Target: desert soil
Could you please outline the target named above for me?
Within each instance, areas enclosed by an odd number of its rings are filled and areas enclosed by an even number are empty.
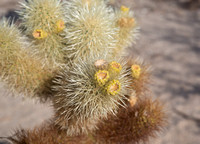
[[[155,0],[134,0],[118,0],[115,4],[119,6],[122,4],[132,8],[135,12],[136,17],[141,29],[140,39],[129,50],[133,55],[138,56],[148,63],[152,65],[154,82],[151,86],[151,89],[155,95],[155,98],[159,98],[166,106],[166,110],[169,117],[169,124],[166,130],[163,131],[159,138],[149,143],[156,144],[200,144],[200,9],[191,10],[185,9],[176,4],[174,1],[166,1],[162,2]],[[1,82],[0,93],[0,136],[8,136],[17,128],[21,127],[26,128],[31,128],[39,124],[46,119],[52,116],[53,112],[51,108],[50,104],[41,104],[28,100],[24,100],[22,103],[22,96],[14,98],[6,93],[6,86]],[[0,16],[12,15],[12,11],[16,9],[18,0],[0,0]]]

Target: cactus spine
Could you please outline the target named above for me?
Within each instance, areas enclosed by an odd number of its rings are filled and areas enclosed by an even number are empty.
[[[157,100],[153,101],[150,97],[145,97],[145,99],[139,99],[136,104],[137,105],[131,106],[129,103],[127,108],[125,108],[121,107],[116,115],[117,116],[112,115],[108,116],[108,119],[105,119],[100,122],[98,126],[99,128],[96,132],[95,138],[96,136],[97,138],[96,139],[103,143],[131,143],[136,144],[140,142],[144,142],[143,143],[148,141],[150,137],[155,137],[157,133],[155,132],[161,131],[163,127],[167,124],[165,115],[164,110],[161,103]]]
[[[115,15],[115,21],[114,19],[115,25],[118,29],[119,27],[118,35],[116,35],[116,38],[117,42],[116,47],[113,52],[113,56],[116,56],[122,53],[124,56],[126,53],[126,48],[132,45],[132,44],[138,37],[138,31],[139,27],[138,26],[135,18],[134,15],[133,11],[132,11],[128,8],[124,6],[121,6],[120,10],[116,10]]]
[[[14,92],[22,93],[30,97],[43,94],[42,93],[45,88],[44,84],[45,82],[51,74],[49,73],[47,68],[43,66],[43,65],[39,60],[38,58],[33,56],[31,53],[31,49],[27,47],[32,47],[26,41],[26,39],[12,22],[4,19],[5,20],[1,20],[0,25],[0,61],[1,79],[5,81],[9,86],[14,94]]]
[[[60,65],[64,63],[64,54],[62,50],[64,46],[64,40],[63,31],[65,27],[65,22],[63,6],[60,1],[56,0],[29,0],[26,2],[21,2],[21,8],[18,12],[21,17],[22,23],[21,25],[24,27],[26,35],[27,35],[34,44],[35,46],[35,54],[42,58],[44,63],[49,66],[49,67],[54,69]]]
[[[93,128],[93,126],[88,124],[96,122],[100,117],[107,117],[107,114],[110,113],[115,114],[116,110],[117,110],[119,105],[125,106],[123,99],[127,98],[125,96],[128,90],[129,81],[127,79],[128,73],[125,66],[122,64],[123,69],[117,75],[110,77],[108,68],[103,70],[96,69],[95,63],[99,59],[90,59],[90,61],[85,62],[81,61],[77,62],[71,67],[65,67],[61,73],[57,75],[57,79],[54,80],[54,84],[53,88],[55,92],[54,98],[53,102],[56,114],[57,123],[62,129],[66,129],[68,135],[75,135],[81,133],[87,133],[88,126],[92,129],[95,129],[95,124]]]
[[[116,41],[114,37],[117,33],[118,29],[113,22],[114,16],[113,11],[109,6],[108,8],[104,2],[105,1],[89,0],[85,1],[81,0],[72,0],[66,2],[65,7],[66,10],[65,15],[67,23],[66,33],[67,33],[66,37],[67,41],[67,47],[65,47],[65,51],[67,55],[68,59],[77,61],[78,58],[85,60],[90,56],[96,54],[110,53],[116,45]]]
[[[15,91],[24,93],[35,98],[36,94],[40,99],[50,99],[55,113],[51,121],[33,130],[17,131],[16,137],[9,139],[17,144],[28,143],[26,144],[39,143],[43,144],[70,143],[131,143],[146,142],[150,136],[155,136],[155,132],[160,131],[164,125],[166,119],[161,104],[156,100],[152,102],[151,98],[145,96],[148,89],[147,85],[149,82],[149,70],[148,66],[132,58],[128,59],[124,56],[127,47],[133,43],[137,37],[138,33],[138,27],[132,11],[123,5],[119,10],[108,6],[105,0],[72,0],[64,2],[59,0],[27,0],[21,3],[21,8],[18,12],[21,17],[22,22],[20,26],[20,30],[12,24],[4,20],[0,22],[0,77]]]

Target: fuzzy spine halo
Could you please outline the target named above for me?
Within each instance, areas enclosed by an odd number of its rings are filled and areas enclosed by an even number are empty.
[[[139,33],[139,27],[137,23],[136,19],[134,15],[134,12],[129,9],[128,7],[122,6],[120,7],[122,8],[115,10],[115,18],[114,20],[116,28],[120,29],[119,30],[118,33],[115,38],[117,41],[116,46],[113,52],[114,57],[115,56],[120,55],[126,55],[127,53],[126,48],[131,46],[134,42],[135,44],[137,39],[138,39]]]
[[[72,1],[67,1],[65,5],[66,13],[65,15],[67,23],[66,24],[67,26],[65,30],[67,34],[66,36],[67,42],[67,46],[65,47],[65,51],[67,54],[67,58],[76,60],[80,58],[84,60],[91,55],[98,54],[102,54],[106,51],[108,53],[112,51],[115,46],[117,41],[113,38],[116,34],[117,36],[118,28],[115,27],[115,23],[113,21],[114,17],[113,9],[107,6],[103,1],[89,0],[70,0]]]
[[[165,113],[165,109],[163,108],[163,104],[161,103],[157,100],[152,100],[151,97],[150,97],[146,95],[147,97],[138,100],[138,102],[133,106],[129,105],[125,108],[121,107],[116,115],[117,116],[111,115],[107,116],[110,118],[102,120],[98,125],[99,129],[96,132],[96,136],[98,140],[102,143],[117,143],[121,144],[122,143],[124,144],[129,143],[133,144],[144,143],[148,142],[150,138],[153,138],[157,136],[158,132],[162,131],[163,127],[167,125],[167,119]]]
[[[95,78],[95,74],[99,71],[94,64],[97,59],[98,58],[94,58],[84,63],[81,59],[71,67],[66,66],[57,76],[57,77],[54,81],[53,89],[55,92],[53,103],[57,119],[56,122],[62,129],[66,129],[68,135],[72,135],[87,132],[87,129],[95,129],[96,125],[90,125],[87,123],[93,123],[97,121],[101,117],[107,117],[107,114],[110,113],[115,114],[118,107],[120,105],[125,107],[127,105],[122,101],[126,98],[125,95],[127,94],[129,82],[127,79],[129,74],[123,62],[121,64],[123,68],[120,73],[116,76],[111,74],[111,76],[107,82],[103,85],[99,85]],[[113,92],[113,95],[109,93],[107,89],[108,87],[112,87],[111,91]],[[115,82],[120,83],[120,89],[118,84],[117,86]],[[112,91],[118,89],[114,92]],[[113,84],[113,80],[115,81]]]
[[[61,20],[65,21],[63,14],[64,12],[62,4],[60,0],[27,0],[27,2],[21,2],[21,7],[22,9],[18,11],[18,12],[21,17],[22,21],[22,25],[26,28],[26,33],[31,35],[35,29],[41,29],[44,31],[48,33],[51,33],[56,32],[57,28],[57,23]]]
[[[43,91],[45,88],[45,83],[51,74],[45,66],[41,63],[39,58],[34,56],[31,51],[31,45],[27,42],[27,38],[23,36],[21,32],[11,21],[4,19],[0,21],[0,60],[1,80],[5,81],[13,94],[19,93],[23,93],[25,97],[35,97],[33,98],[43,95]]]
[[[28,36],[30,41],[34,43],[34,54],[42,58],[44,65],[48,65],[53,71],[58,67],[64,63],[64,54],[62,49],[64,46],[64,40],[63,31],[65,28],[65,22],[63,4],[60,0],[27,0],[29,1],[19,3],[21,4],[21,10],[17,11],[20,16],[20,18],[22,21],[21,25],[23,26],[25,34]]]

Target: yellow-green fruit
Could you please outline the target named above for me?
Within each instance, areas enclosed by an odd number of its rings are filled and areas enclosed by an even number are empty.
[[[138,79],[140,77],[141,71],[141,67],[140,66],[135,64],[136,65],[132,65],[131,67],[132,75],[133,78]]]
[[[95,80],[96,80],[98,84],[102,86],[106,84],[105,83],[109,80],[110,75],[109,77],[109,72],[105,70],[99,70],[99,71],[95,73]]]

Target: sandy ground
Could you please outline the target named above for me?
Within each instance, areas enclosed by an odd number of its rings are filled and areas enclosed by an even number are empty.
[[[138,49],[137,54],[143,57],[146,61],[151,63],[154,69],[153,73],[155,82],[152,88],[155,95],[165,102],[168,108],[169,118],[170,124],[166,132],[158,142],[160,144],[199,144],[200,142],[200,101],[200,10],[194,11],[189,11],[178,8],[172,3],[157,4],[140,1],[142,5],[138,4],[133,5],[136,9],[136,14],[139,18],[138,20],[141,26],[141,38],[136,48]]]
[[[166,109],[169,116],[169,125],[160,137],[149,143],[158,144],[200,144],[200,63],[200,10],[189,10],[179,7],[172,1],[159,2],[155,0],[141,0],[133,2],[133,0],[120,0],[116,3],[119,5],[123,4],[133,8],[140,26],[141,26],[141,32],[140,39],[130,50],[134,55],[142,57],[147,62],[151,64],[154,70],[153,73],[154,82],[151,87],[156,97],[159,97],[166,105]],[[5,136],[10,135],[13,130],[21,126],[28,128],[33,127],[49,117],[53,114],[50,104],[36,104],[32,101],[26,100],[22,102],[20,97],[14,98],[12,96],[8,96],[5,92],[5,88],[1,82],[0,93],[0,136]],[[11,11],[16,8],[16,2],[19,0],[0,0],[0,16],[8,14],[9,9]]]

